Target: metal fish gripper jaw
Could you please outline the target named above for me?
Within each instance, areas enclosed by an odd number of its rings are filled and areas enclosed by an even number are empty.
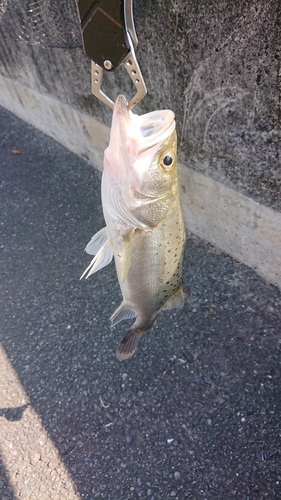
[[[92,93],[101,101],[113,109],[115,104],[112,99],[105,94],[101,88],[104,72],[114,72],[123,64],[131,79],[136,89],[136,93],[127,105],[130,110],[145,96],[147,92],[143,77],[136,58],[134,49],[136,48],[138,42],[133,21],[133,0],[77,0],[80,19],[83,42],[86,55],[92,60]]]

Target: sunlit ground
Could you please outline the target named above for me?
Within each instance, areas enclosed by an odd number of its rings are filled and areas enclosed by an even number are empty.
[[[60,459],[59,453],[44,429],[39,417],[30,404],[29,399],[18,378],[2,347],[0,345],[0,434],[1,438],[0,445],[2,458],[10,484],[13,489],[15,498],[43,499],[61,500],[65,498],[79,500],[80,496],[76,493],[73,483]]]

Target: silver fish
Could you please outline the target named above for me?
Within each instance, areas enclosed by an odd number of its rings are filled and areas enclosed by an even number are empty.
[[[185,230],[180,206],[176,154],[176,136],[174,114],[171,110],[156,111],[139,116],[128,110],[125,97],[121,95],[117,99],[115,104],[109,145],[104,154],[104,169],[102,179],[102,203],[106,226],[93,236],[86,248],[86,252],[95,256],[82,276],[88,277],[109,263],[114,257],[118,279],[124,300],[111,317],[112,326],[124,319],[135,318],[134,323],[124,337],[117,349],[116,355],[118,360],[126,360],[134,354],[140,336],[155,325],[161,310],[182,307],[184,302],[182,283],[182,263],[185,240]]]

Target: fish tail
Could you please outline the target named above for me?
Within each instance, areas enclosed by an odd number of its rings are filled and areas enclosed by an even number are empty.
[[[136,350],[138,342],[143,332],[136,328],[137,329],[132,329],[127,332],[122,340],[119,345],[116,352],[116,358],[121,361],[127,360],[128,359],[132,357]]]

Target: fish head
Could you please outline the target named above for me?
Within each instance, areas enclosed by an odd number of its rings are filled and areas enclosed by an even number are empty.
[[[117,98],[114,109],[109,147],[105,152],[105,168],[110,169],[111,177],[119,187],[123,201],[129,209],[134,210],[154,201],[164,200],[177,190],[177,182],[176,147],[177,141],[175,127],[174,113],[169,110],[160,110],[141,115],[137,115],[128,109],[125,97],[121,95]]]

